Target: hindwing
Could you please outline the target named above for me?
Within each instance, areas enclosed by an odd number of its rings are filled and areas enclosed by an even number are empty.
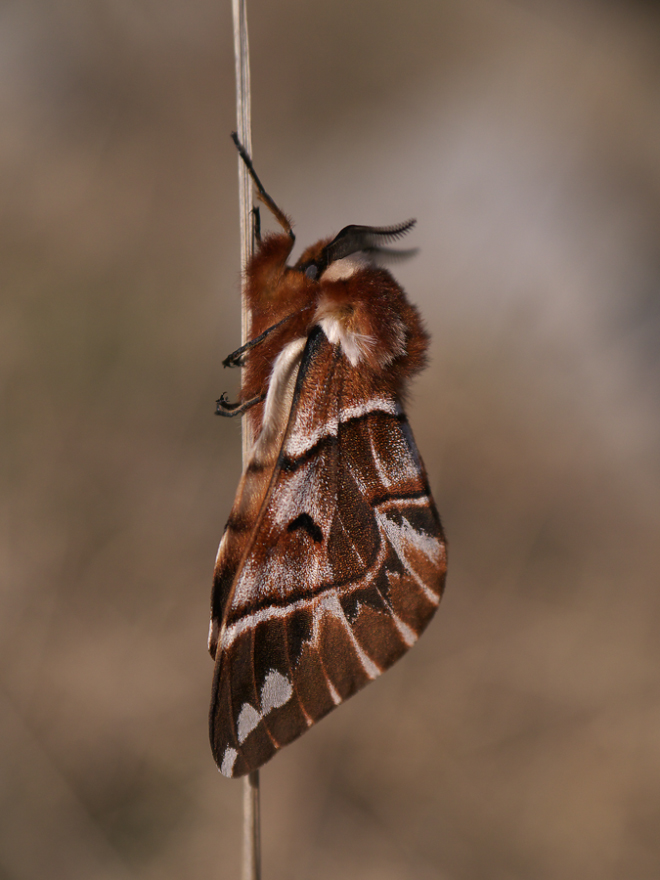
[[[277,749],[295,739],[329,711],[392,665],[417,639],[436,610],[443,588],[446,565],[444,536],[423,465],[401,406],[369,373],[354,367],[318,325],[312,330],[288,378],[290,405],[269,449],[259,448],[259,439],[242,481],[217,559],[213,601],[215,664],[209,732],[215,758],[224,776],[240,776],[263,765]]]

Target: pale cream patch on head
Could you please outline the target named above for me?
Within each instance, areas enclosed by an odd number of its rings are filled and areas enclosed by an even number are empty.
[[[346,257],[332,262],[320,277],[319,281],[335,281],[348,279],[358,271],[372,264],[367,255],[362,252],[358,252]]]

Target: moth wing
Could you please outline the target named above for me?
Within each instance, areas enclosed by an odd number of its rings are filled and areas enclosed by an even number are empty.
[[[210,737],[216,762],[225,776],[240,776],[259,767],[280,747],[292,741],[333,708],[392,665],[417,639],[438,607],[446,568],[445,539],[414,440],[399,403],[350,364],[317,326],[310,335],[299,368],[287,429],[262,507],[227,600],[216,660],[210,717]]]

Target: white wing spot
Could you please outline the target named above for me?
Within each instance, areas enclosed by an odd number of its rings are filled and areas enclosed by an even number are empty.
[[[256,709],[247,702],[242,707],[238,717],[237,726],[237,732],[239,743],[242,744],[250,733],[255,729],[260,722],[262,717]]]
[[[282,674],[275,670],[271,670],[266,677],[261,692],[261,701],[262,711],[260,712],[249,703],[244,703],[238,716],[237,723],[237,733],[239,744],[243,744],[249,735],[271,711],[286,704],[293,694],[293,688],[290,681]],[[233,749],[229,748],[225,751],[222,767],[230,761],[232,768],[237,754]],[[227,773],[222,769],[223,775],[231,775],[231,770]]]
[[[227,747],[224,753],[220,770],[223,775],[230,778],[233,774],[233,770],[238,754],[236,750],[232,747]]]
[[[272,709],[279,708],[287,703],[293,693],[293,689],[290,681],[283,675],[275,670],[271,670],[266,677],[261,692],[261,701],[262,715],[268,714]]]

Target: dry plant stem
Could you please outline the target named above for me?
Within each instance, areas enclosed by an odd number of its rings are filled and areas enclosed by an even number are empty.
[[[244,821],[243,842],[244,846],[243,859],[243,880],[259,880],[261,872],[260,814],[260,800],[259,770],[250,772],[246,778],[245,776],[243,794]]]
[[[252,156],[251,127],[251,106],[248,35],[247,26],[246,0],[232,0],[236,81],[237,119],[237,134],[248,153]],[[244,836],[242,880],[259,880],[261,874],[260,835],[259,773],[255,770],[245,778],[243,803],[244,815]],[[245,267],[252,254],[253,243],[251,226],[252,182],[244,163],[239,156],[238,165],[241,259],[241,270],[244,279]],[[243,283],[241,302],[241,344],[245,345],[250,335],[251,319],[247,305]],[[244,467],[251,442],[248,426],[243,419],[242,449]]]
[[[252,155],[251,129],[251,103],[249,61],[249,49],[246,10],[246,0],[232,0],[234,33],[237,115],[237,131],[239,139],[249,154]],[[252,182],[244,162],[237,155],[238,168],[241,260],[241,269],[243,273],[252,253],[251,215],[252,203]],[[250,329],[250,319],[244,290],[242,290],[241,335],[243,345],[248,340]],[[245,459],[248,447],[246,433],[244,428],[243,441],[243,454]]]

